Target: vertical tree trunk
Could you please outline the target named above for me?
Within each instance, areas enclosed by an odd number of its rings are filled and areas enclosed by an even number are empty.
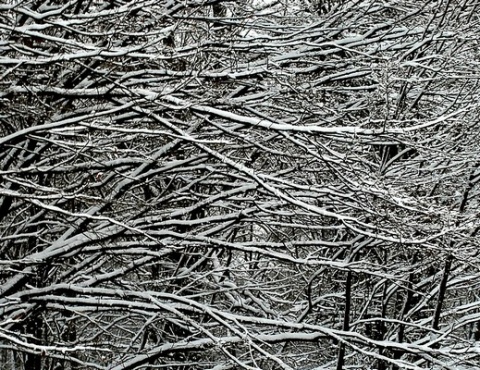
[[[377,332],[378,330],[377,339],[380,340],[384,340],[385,338],[386,328],[385,323],[383,319],[385,319],[387,311],[387,288],[388,290],[387,282],[385,282],[384,287],[382,299],[382,306],[381,319],[378,323],[378,325]],[[386,369],[386,365],[384,361],[382,360],[378,360],[378,370],[384,370]],[[380,347],[378,353],[379,351],[379,355],[384,355],[384,348]]]
[[[350,331],[350,320],[351,298],[351,293],[352,273],[350,270],[347,274],[345,293],[345,307],[343,325],[343,331]],[[343,370],[344,363],[345,349],[345,345],[342,341],[339,345],[338,357],[337,366],[336,370]]]
[[[414,297],[414,291],[413,291],[415,280],[415,275],[412,271],[409,275],[406,292],[406,296],[402,310],[399,316],[399,319],[401,322],[398,329],[398,343],[402,343],[406,340],[405,337],[405,326],[404,320],[410,310],[414,307],[416,303],[416,299]],[[393,353],[393,359],[400,359],[406,352],[403,350],[395,350]],[[414,254],[411,263],[413,265],[415,265],[417,261],[417,254]],[[399,369],[399,366],[394,366],[393,369]]]
[[[449,255],[446,260],[443,275],[440,284],[437,303],[434,314],[432,325],[432,329],[437,330],[439,329],[439,325],[441,312],[444,299],[451,266],[452,261],[452,257],[453,256]]]

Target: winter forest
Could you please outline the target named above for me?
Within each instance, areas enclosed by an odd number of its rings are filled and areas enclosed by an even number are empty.
[[[0,369],[5,370],[156,370],[322,370],[479,369],[480,357],[480,2],[476,0],[316,0],[1,0],[0,5]]]

